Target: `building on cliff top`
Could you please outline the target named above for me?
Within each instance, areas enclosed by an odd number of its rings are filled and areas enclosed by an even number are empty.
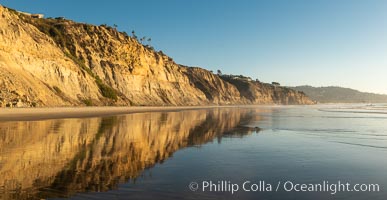
[[[221,74],[223,75],[219,75],[223,77],[232,79],[237,80],[245,81],[249,82],[253,81],[251,77],[246,77],[242,75],[233,75],[229,74],[231,75],[225,74]]]
[[[40,18],[38,19],[44,18],[44,15],[42,14],[33,14],[25,12],[17,11],[18,13],[29,16],[33,18]]]

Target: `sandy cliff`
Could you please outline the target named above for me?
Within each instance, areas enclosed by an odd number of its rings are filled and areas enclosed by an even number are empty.
[[[140,43],[135,39],[108,26],[96,26],[78,23],[63,19],[36,19],[0,6],[0,107],[67,106],[90,105],[173,105],[244,104],[308,104],[313,103],[303,93],[280,87],[274,87],[256,82],[249,82],[239,85],[224,79],[204,69],[188,67],[177,64],[168,56]]]

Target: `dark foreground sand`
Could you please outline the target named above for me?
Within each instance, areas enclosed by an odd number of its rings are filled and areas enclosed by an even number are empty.
[[[74,107],[40,108],[0,108],[0,121],[19,121],[40,120],[49,119],[72,118],[78,118],[93,117],[108,116],[124,114],[146,112],[171,111],[175,111],[195,109],[205,109],[219,107],[217,106],[172,106],[168,107]]]

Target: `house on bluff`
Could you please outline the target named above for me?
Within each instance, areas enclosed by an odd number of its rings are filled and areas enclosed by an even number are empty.
[[[44,15],[42,14],[33,14],[25,12],[17,11],[19,13],[24,15],[29,16],[33,18],[40,18],[38,19],[44,18]]]

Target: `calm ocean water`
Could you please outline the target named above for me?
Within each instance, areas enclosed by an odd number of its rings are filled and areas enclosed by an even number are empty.
[[[387,107],[383,105],[318,105],[316,106],[272,106],[229,108],[220,108],[174,112],[164,112],[142,113],[100,118],[46,120],[44,121],[0,122],[0,199],[177,199],[315,199],[387,199]],[[365,191],[346,191],[355,189]]]

